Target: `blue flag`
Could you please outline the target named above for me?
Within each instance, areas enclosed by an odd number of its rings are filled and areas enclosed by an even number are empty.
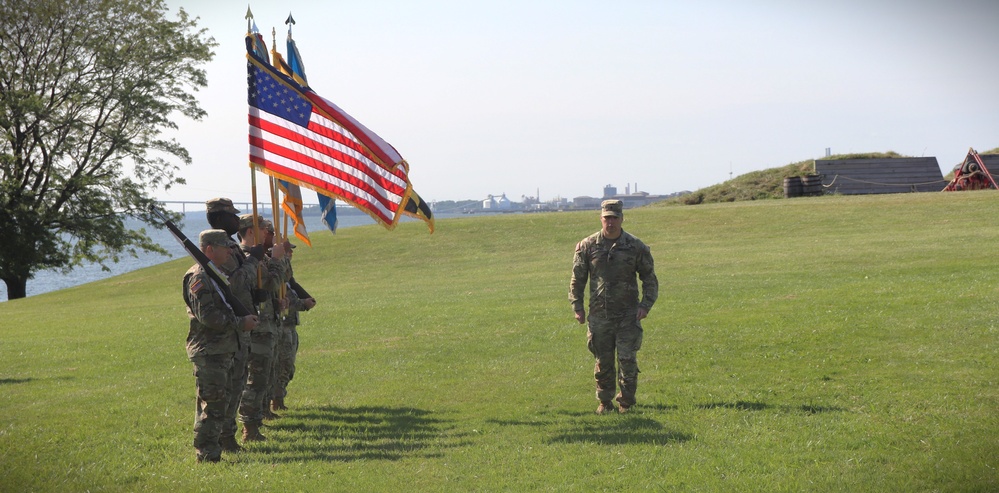
[[[335,200],[327,196],[318,193],[318,197],[322,218],[322,222],[329,228],[331,232],[335,233],[337,226],[337,216],[335,204]]]

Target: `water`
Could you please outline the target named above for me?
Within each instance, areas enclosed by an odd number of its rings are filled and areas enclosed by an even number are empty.
[[[125,222],[131,229],[144,228],[152,240],[168,250],[168,256],[149,252],[139,252],[137,259],[130,256],[123,257],[120,262],[108,264],[110,271],[103,271],[99,264],[88,264],[75,268],[67,274],[54,270],[37,271],[34,277],[27,282],[26,291],[27,297],[67,288],[111,277],[158,264],[174,259],[188,256],[187,252],[168,230],[155,228],[136,220],[129,220]],[[198,234],[208,226],[204,211],[185,213],[185,219],[178,225],[182,232],[196,243]],[[351,210],[338,214],[338,229],[374,224],[374,220],[365,214]],[[331,234],[318,216],[310,216],[306,215],[306,226],[311,238]],[[0,281],[0,302],[7,301],[7,289],[4,283]],[[401,221],[415,221],[416,219],[405,217]],[[270,217],[262,213],[263,217]],[[435,219],[442,218],[436,215]]]

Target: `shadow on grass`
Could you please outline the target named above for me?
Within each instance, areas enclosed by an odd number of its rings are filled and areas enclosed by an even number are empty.
[[[55,377],[36,378],[32,377],[22,378],[0,378],[0,385],[16,384],[51,381],[71,381],[76,379],[72,376],[59,376]]]
[[[745,411],[763,411],[772,407],[766,403],[756,402],[738,401],[733,403],[718,402],[698,405],[695,407],[702,409],[733,409]]]
[[[250,445],[247,449],[249,453],[240,454],[242,460],[259,461],[268,463],[322,461],[347,462],[361,460],[396,460],[415,457],[441,457],[445,449],[469,445],[464,433],[455,431],[452,423],[436,417],[429,411],[412,408],[368,407],[345,408],[328,406],[293,409],[278,420],[265,422],[264,434],[268,436],[268,441]],[[259,451],[262,455],[255,457]]]
[[[676,406],[640,404],[631,413],[624,415],[617,414],[601,416],[595,415],[593,411],[575,411],[560,410],[542,413],[534,420],[509,420],[491,419],[486,422],[503,426],[522,426],[555,430],[545,441],[550,444],[561,443],[630,444],[640,444],[663,445],[671,443],[683,443],[693,439],[693,435],[667,429],[661,421],[647,417],[651,411],[657,412],[676,409]]]
[[[12,379],[0,379],[0,385],[11,384],[27,383],[33,381],[33,378],[26,378],[16,379],[10,378]]]
[[[679,407],[675,405],[669,405],[661,403],[656,402],[646,403],[642,402],[636,405],[636,409],[643,411],[647,410],[654,411],[663,412],[676,411]]]
[[[634,444],[666,445],[672,443],[684,443],[693,439],[693,435],[672,430],[668,430],[663,424],[653,419],[629,416],[593,416],[597,419],[576,424],[572,430],[560,432],[548,439],[548,443],[591,443],[607,445]]]
[[[733,409],[743,411],[762,411],[775,408],[774,406],[760,402],[736,401],[735,403],[717,402],[697,405],[696,407],[702,409]],[[833,406],[800,405],[802,406],[779,406],[780,409],[786,412],[803,412],[809,414],[817,414],[831,412],[846,412],[845,408]]]
[[[804,405],[796,407],[789,408],[792,409],[804,412],[808,414],[816,414],[830,412],[844,412],[848,410],[842,407],[834,406],[823,406]]]

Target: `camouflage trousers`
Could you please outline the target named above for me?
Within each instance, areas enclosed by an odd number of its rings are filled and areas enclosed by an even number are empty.
[[[247,380],[241,398],[239,406],[239,420],[243,423],[255,424],[259,426],[263,420],[264,407],[269,404],[265,399],[270,387],[270,376],[273,369],[273,355],[276,342],[276,335],[270,332],[262,332],[253,331],[251,335],[250,349],[247,361]]]
[[[270,372],[268,376],[268,384],[263,401],[265,416],[268,412],[268,408],[275,395],[277,383],[279,364],[280,348],[283,337],[283,328],[278,326],[274,335],[273,344],[271,350],[271,361]]]
[[[219,439],[223,425],[228,400],[226,392],[229,382],[230,369],[233,362],[233,354],[228,352],[223,354],[199,356],[191,358],[194,368],[194,374],[196,381],[196,407],[193,444],[198,458],[202,460],[218,460],[221,456],[221,449]]]
[[[287,386],[294,376],[295,370],[295,364],[299,343],[299,337],[296,326],[292,325],[282,325],[280,337],[278,344],[278,351],[274,374],[275,380],[273,387],[273,397],[284,399],[287,395]]]
[[[230,372],[229,386],[227,389],[227,403],[225,419],[221,434],[222,437],[233,437],[237,434],[238,428],[236,419],[238,414],[239,406],[247,380],[247,363],[249,355],[249,337],[242,337],[240,347],[234,355],[233,362]]]
[[[625,315],[605,318],[596,316],[591,313],[588,319],[588,349],[595,358],[594,376],[596,383],[596,396],[599,401],[609,401],[615,398],[615,380],[620,387],[615,399],[623,406],[633,406],[636,401],[637,383],[639,370],[637,362],[637,353],[641,347],[643,336],[643,330],[633,311]],[[615,376],[615,360],[618,364]]]

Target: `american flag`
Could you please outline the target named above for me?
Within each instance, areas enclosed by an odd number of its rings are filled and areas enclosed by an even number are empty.
[[[266,173],[327,195],[339,197],[372,216],[378,222],[389,228],[394,227],[413,193],[408,178],[408,165],[394,148],[336,106],[282,73],[254,53],[252,36],[247,37],[250,164]]]

